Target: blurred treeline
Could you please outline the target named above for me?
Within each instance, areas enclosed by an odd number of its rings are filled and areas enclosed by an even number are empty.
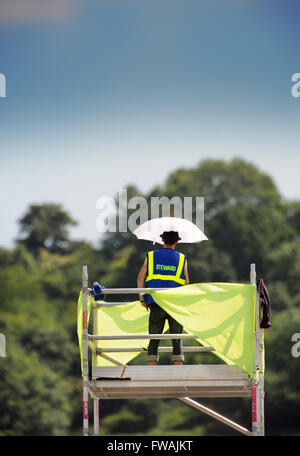
[[[81,285],[81,265],[88,264],[90,285],[97,280],[106,287],[135,287],[137,274],[144,260],[146,251],[153,249],[152,243],[139,241],[130,233],[107,233],[97,246],[84,241],[71,241],[67,229],[76,222],[59,204],[33,205],[28,208],[19,221],[20,231],[14,250],[0,248],[0,332],[6,336],[6,358],[0,358],[0,435],[82,435],[82,384],[76,327],[77,300]],[[153,196],[205,196],[205,232],[210,240],[196,245],[179,245],[178,249],[187,254],[191,282],[248,282],[250,262],[256,262],[258,276],[265,280],[271,299],[271,328],[265,331],[266,357],[265,390],[266,433],[270,435],[299,435],[300,407],[300,393],[299,358],[292,356],[292,335],[300,331],[300,201],[288,201],[283,198],[270,176],[249,163],[235,158],[230,162],[206,160],[193,169],[180,169],[170,174],[165,183],[145,195],[133,185],[128,186],[128,198],[139,195],[149,198]],[[231,435],[237,435],[234,431],[176,400],[113,400],[100,402],[101,433],[105,435]],[[249,428],[251,424],[251,399],[218,398],[199,401]],[[190,354],[185,358],[188,363],[208,363],[220,362],[211,354]],[[170,356],[163,353],[161,363],[170,363]],[[133,363],[145,363],[145,358],[141,354]]]

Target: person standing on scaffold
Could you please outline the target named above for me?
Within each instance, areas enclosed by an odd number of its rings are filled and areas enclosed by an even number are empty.
[[[138,274],[137,283],[138,288],[150,287],[151,288],[167,288],[176,287],[189,284],[189,280],[187,264],[187,259],[185,255],[175,250],[176,245],[180,239],[178,232],[172,231],[167,231],[160,235],[164,243],[162,248],[155,251],[148,252],[146,259]],[[162,334],[166,320],[168,320],[170,332],[172,334],[182,334],[183,327],[154,301],[150,294],[140,294],[140,302],[148,311],[150,308],[149,323],[149,334]],[[156,365],[159,359],[158,352],[159,340],[150,339],[147,355],[147,365]],[[183,364],[184,358],[182,343],[182,339],[172,339],[173,349],[172,360],[175,365],[179,365]]]

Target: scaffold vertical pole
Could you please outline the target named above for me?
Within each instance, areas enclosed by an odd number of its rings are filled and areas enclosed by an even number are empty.
[[[264,329],[260,327],[261,313],[261,309],[259,297],[256,292],[256,301],[258,302],[259,312],[258,320],[259,342],[259,375],[258,384],[259,406],[260,415],[259,418],[259,427],[258,431],[260,436],[265,436],[265,428],[264,405],[264,395],[265,397],[264,388],[264,339],[263,341],[264,335]]]
[[[254,354],[253,372],[251,389],[252,387],[252,436],[260,436],[264,435],[264,395],[263,372],[263,351],[262,330],[260,327],[260,299],[256,290],[255,297],[255,331]],[[256,273],[255,264],[251,264],[250,275],[250,283],[256,285]]]
[[[88,356],[88,299],[88,271],[86,265],[82,267],[82,286],[83,308],[83,435],[88,437],[89,433],[89,423],[88,390],[89,373]]]
[[[99,436],[99,399],[93,399],[93,407],[94,427],[94,434],[95,436]],[[101,310],[94,306],[93,311],[93,334],[95,335],[99,335],[98,330],[98,311],[100,311]],[[97,366],[97,363],[99,356],[96,352],[93,355],[94,366]],[[96,342],[96,347],[97,345],[97,340]]]
[[[259,373],[258,368],[258,342],[257,319],[257,305],[256,292],[255,295],[255,301],[254,324],[254,330],[255,334],[254,345],[254,354],[253,371],[251,388],[252,392],[252,435],[257,437],[258,433],[258,409],[259,405],[258,396],[258,377]],[[256,285],[256,273],[255,264],[251,264],[250,269],[250,281],[252,285]]]

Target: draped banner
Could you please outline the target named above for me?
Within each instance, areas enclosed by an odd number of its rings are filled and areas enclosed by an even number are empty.
[[[238,366],[252,376],[253,371],[255,328],[255,300],[256,286],[245,284],[215,283],[198,283],[159,291],[151,292],[152,297],[158,304],[184,327],[184,332],[195,335],[198,342],[204,346],[213,346],[214,354],[228,364]],[[147,334],[149,313],[137,300],[126,305],[109,307],[102,307],[97,309],[97,335]],[[148,338],[143,340],[120,340],[94,341],[97,348],[142,348],[146,351],[149,342]],[[82,362],[82,290],[79,295],[77,317],[77,328],[81,360]],[[128,363],[140,353],[107,353],[110,357],[124,364]],[[110,361],[98,356],[96,365],[113,365]],[[93,302],[92,298],[88,296],[88,310],[89,314]],[[168,329],[167,322],[164,331]]]

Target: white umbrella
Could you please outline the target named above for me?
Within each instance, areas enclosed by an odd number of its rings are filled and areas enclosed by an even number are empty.
[[[173,231],[178,232],[180,238],[179,242],[184,243],[193,243],[200,242],[204,240],[208,240],[204,233],[194,224],[190,220],[174,217],[162,217],[160,218],[152,219],[144,223],[133,232],[138,239],[148,240],[154,243],[156,242],[160,244],[163,244],[162,238],[159,236],[164,232]]]

